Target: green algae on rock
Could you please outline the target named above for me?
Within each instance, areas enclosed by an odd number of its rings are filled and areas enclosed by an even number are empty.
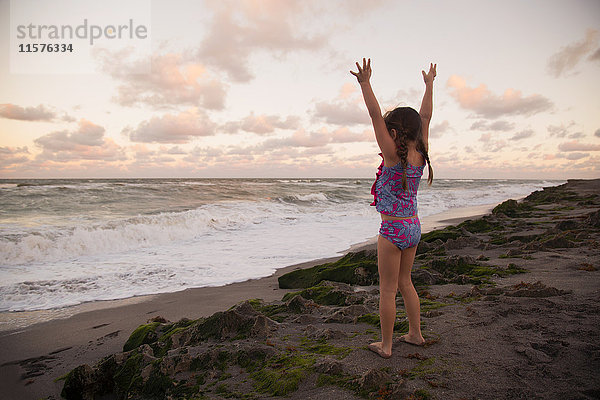
[[[339,260],[315,266],[311,268],[299,269],[285,274],[278,278],[279,288],[284,289],[306,288],[317,285],[320,281],[325,280],[341,282],[349,284],[362,285],[371,285],[378,282],[377,257],[376,252],[371,250],[363,250],[365,251],[353,252],[347,254]]]

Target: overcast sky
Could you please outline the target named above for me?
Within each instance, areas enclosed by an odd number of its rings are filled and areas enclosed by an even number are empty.
[[[600,2],[596,0],[552,1],[371,1],[278,0],[264,1],[151,1],[150,50],[145,56],[152,73],[132,74],[127,54],[114,52],[96,58],[98,73],[32,74],[10,73],[10,49],[10,0],[0,0],[0,178],[93,177],[373,177],[380,160],[370,121],[355,77],[348,73],[363,56],[372,58],[372,85],[384,111],[403,104],[419,109],[424,86],[421,73],[432,62],[437,64],[429,155],[437,178],[518,178],[555,179],[600,177]],[[105,7],[104,17],[120,16],[118,8]],[[51,15],[52,11],[34,6],[31,15]],[[99,15],[90,2],[90,22]]]

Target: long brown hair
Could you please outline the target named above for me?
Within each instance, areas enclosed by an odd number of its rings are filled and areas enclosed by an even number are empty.
[[[406,174],[407,166],[407,156],[408,152],[407,141],[416,141],[416,149],[423,154],[428,166],[428,184],[431,185],[433,180],[433,171],[423,139],[422,130],[422,124],[420,114],[414,109],[410,107],[398,107],[393,110],[386,112],[383,117],[387,128],[390,133],[394,128],[398,133],[394,139],[403,170],[402,181],[402,186],[405,191],[407,188]]]

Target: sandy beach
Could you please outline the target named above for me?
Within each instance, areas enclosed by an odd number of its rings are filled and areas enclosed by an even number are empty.
[[[247,346],[279,348],[297,345],[286,342],[288,336],[303,332],[310,337],[327,338],[332,346],[350,349],[343,357],[318,357],[312,371],[291,394],[291,398],[303,399],[327,396],[332,399],[381,398],[489,399],[538,398],[585,399],[600,398],[600,347],[598,343],[600,320],[600,295],[597,271],[600,266],[598,211],[600,207],[600,181],[571,180],[525,209],[511,204],[490,215],[493,205],[459,209],[423,219],[423,232],[445,233],[424,241],[412,274],[421,298],[423,333],[429,344],[420,348],[404,343],[395,343],[392,358],[386,360],[367,350],[366,345],[379,337],[379,328],[361,317],[377,314],[378,285],[332,285],[349,298],[360,292],[361,302],[336,306],[297,296],[295,302],[281,299],[289,292],[299,292],[299,288],[281,289],[279,278],[288,273],[339,260],[341,256],[285,267],[268,277],[217,287],[208,287],[121,300],[87,303],[62,310],[21,313],[3,313],[0,317],[4,329],[0,334],[0,374],[4,399],[59,399],[65,380],[55,380],[81,365],[94,366],[101,358],[120,353],[134,329],[156,316],[161,325],[187,318],[195,321],[229,309],[249,310],[249,299],[262,299],[262,304],[292,305],[299,302],[302,312],[294,319],[261,317],[267,328],[243,341]],[[231,393],[247,392],[246,382],[233,379],[242,374],[237,364],[226,392],[206,388],[204,398],[237,397]],[[436,267],[439,258],[447,265],[475,265],[481,268],[498,268],[481,280],[475,272],[450,274]],[[338,382],[317,386],[319,375],[347,376],[353,384],[346,387]],[[372,240],[347,250],[372,258],[376,248]],[[494,228],[482,229],[457,225],[466,220],[482,220]],[[398,294],[398,331],[399,335],[406,326],[402,301]],[[273,392],[265,391],[246,398],[278,398]],[[181,347],[189,351],[198,344],[181,339]],[[228,346],[242,346],[240,339],[226,342]],[[447,230],[449,224],[460,228]]]

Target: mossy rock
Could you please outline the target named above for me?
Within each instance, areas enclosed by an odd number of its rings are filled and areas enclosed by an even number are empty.
[[[460,229],[464,229],[472,233],[484,233],[496,230],[502,230],[502,225],[496,222],[492,222],[488,217],[484,217],[479,219],[473,220],[467,220],[459,224],[458,227]]]
[[[264,304],[262,299],[258,299],[249,299],[248,301],[251,306],[258,312],[263,314],[268,317],[278,322],[281,322],[286,318],[281,316],[276,315],[282,313],[289,311],[285,304]]]
[[[365,251],[353,252],[347,254],[339,260],[334,262],[319,265],[309,268],[296,270],[285,274],[278,278],[279,288],[284,289],[307,288],[317,285],[321,281],[326,280],[358,285],[370,285],[378,282],[377,256],[376,251]]]
[[[123,347],[123,352],[129,351],[138,347],[144,344],[150,344],[154,342],[158,339],[156,332],[157,327],[162,323],[159,322],[154,322],[142,325],[135,329],[126,342]]]
[[[141,390],[142,386],[142,379],[140,375],[143,364],[143,355],[137,352],[133,352],[122,365],[118,367],[113,377],[114,383],[118,394],[125,398],[128,393]]]
[[[421,237],[421,241],[431,243],[439,239],[443,242],[445,242],[450,239],[456,239],[462,235],[460,229],[455,226],[449,226],[442,229],[435,230],[424,234]]]
[[[300,382],[312,373],[312,367],[316,361],[316,356],[302,354],[302,353],[287,353],[272,357],[265,362],[263,367],[252,373],[251,376],[255,381],[253,385],[256,391],[267,393],[273,396],[286,396],[297,390]]]
[[[513,199],[509,199],[495,207],[492,211],[493,214],[503,214],[509,217],[515,218],[522,217],[530,217],[533,207],[529,204],[524,202],[520,203]]]
[[[477,263],[472,257],[452,256],[451,257],[432,260],[421,268],[434,270],[442,274],[446,281],[451,281],[458,278],[465,279],[470,282],[475,284],[484,283],[489,283],[489,278],[495,274],[501,276],[525,272],[525,270],[512,264],[513,268],[504,269],[493,266],[484,265]]]
[[[252,328],[256,321],[255,317],[238,313],[232,309],[224,312],[217,312],[193,326],[192,343],[196,343],[210,339],[221,340],[228,338],[230,339],[234,338],[239,339],[245,338],[249,336]]]
[[[347,301],[348,293],[338,290],[326,281],[321,281],[318,285],[304,289],[300,291],[287,293],[282,297],[282,301],[286,302],[294,297],[294,296],[299,295],[308,300],[312,300],[316,303],[323,305],[336,305],[340,306],[347,305]]]
[[[528,202],[535,205],[544,204],[558,203],[562,201],[581,201],[585,199],[577,195],[576,193],[566,189],[566,184],[556,186],[543,188],[542,190],[533,192],[524,199],[524,202]]]

